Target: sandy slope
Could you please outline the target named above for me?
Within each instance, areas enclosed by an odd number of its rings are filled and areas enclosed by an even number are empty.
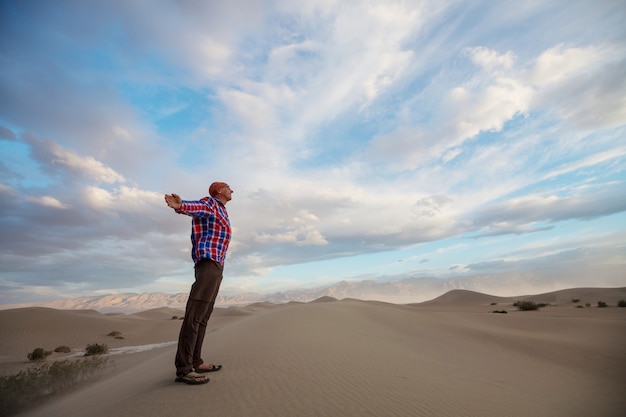
[[[212,374],[210,384],[195,387],[173,383],[173,346],[120,358],[114,374],[82,390],[24,414],[30,417],[113,416],[117,417],[202,415],[243,417],[250,416],[509,416],[621,416],[626,408],[626,356],[626,308],[575,308],[570,292],[548,294],[555,304],[539,311],[517,312],[510,301],[461,290],[428,303],[407,306],[350,300],[274,306],[262,305],[220,311],[212,321],[212,331],[205,340],[206,360],[225,364],[222,371]],[[590,301],[626,299],[626,289],[583,289]],[[170,320],[122,317],[128,326],[126,331],[140,333],[133,325],[140,322],[147,327]],[[84,318],[77,315],[57,327],[85,325]],[[5,336],[5,322],[0,314],[0,336]],[[510,314],[492,314],[493,309],[508,309]],[[178,330],[170,323],[169,335]],[[8,344],[3,338],[2,353]]]
[[[23,367],[27,353],[38,347],[51,351],[60,346],[69,346],[75,352],[84,351],[87,344],[106,344],[109,348],[171,341],[176,339],[176,333],[180,326],[180,322],[172,319],[173,315],[163,313],[157,318],[157,312],[148,312],[148,318],[140,315],[120,315],[108,316],[92,310],[84,310],[74,311],[32,307],[28,308],[0,311],[0,372],[5,374],[17,367]],[[121,331],[123,339],[116,339],[107,335],[113,331]],[[67,355],[54,354],[50,359]],[[178,315],[182,315],[183,311],[178,311]]]

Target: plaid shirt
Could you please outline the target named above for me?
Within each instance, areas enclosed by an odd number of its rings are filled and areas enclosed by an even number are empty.
[[[193,201],[183,200],[180,209],[176,210],[178,213],[188,215],[192,217],[192,231],[191,235],[192,247],[192,258],[195,264],[201,259],[208,258],[214,260],[223,267],[232,232],[226,208],[222,202],[212,197],[205,197],[197,201]]]

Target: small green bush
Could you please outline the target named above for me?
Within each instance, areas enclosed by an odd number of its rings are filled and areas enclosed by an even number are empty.
[[[622,300],[624,299],[620,300],[619,300],[617,305],[619,306],[617,307],[626,307],[626,300]]]
[[[597,304],[598,307],[601,308],[605,308],[607,307],[607,303],[603,301],[598,301]]]
[[[63,345],[62,346],[58,346],[58,347],[54,349],[54,352],[61,353],[69,353],[71,352],[71,348],[67,346]]]
[[[97,344],[90,344],[86,346],[85,353],[84,357],[85,356],[99,355],[104,354],[108,352],[108,346],[105,344],[99,344],[95,343]]]
[[[48,356],[53,352],[49,351],[46,351],[42,348],[35,348],[32,352],[27,354],[27,358],[31,361],[41,361],[45,360],[47,356]]]
[[[516,307],[521,311],[526,311],[537,310],[541,307],[546,306],[544,305],[539,305],[532,301],[518,301],[513,305]]]

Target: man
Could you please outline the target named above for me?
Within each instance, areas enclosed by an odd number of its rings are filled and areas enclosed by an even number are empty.
[[[232,199],[233,190],[225,182],[213,182],[209,188],[209,196],[196,201],[184,200],[177,194],[165,195],[165,202],[178,213],[192,216],[192,258],[195,264],[195,281],[191,288],[180,332],[175,362],[177,376],[176,381],[194,385],[206,383],[210,381],[203,373],[221,370],[222,365],[205,364],[202,358],[201,351],[208,321],[212,312],[222,279],[224,262],[232,231],[225,204]]]

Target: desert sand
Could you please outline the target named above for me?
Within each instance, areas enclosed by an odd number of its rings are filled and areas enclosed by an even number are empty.
[[[426,303],[398,305],[373,301],[321,299],[311,303],[266,304],[216,309],[205,342],[205,361],[223,364],[223,370],[209,374],[211,382],[196,387],[174,382],[173,360],[176,340],[181,321],[171,319],[183,311],[165,308],[134,314],[103,315],[95,311],[68,311],[33,308],[0,311],[0,372],[5,375],[28,365],[25,354],[37,346],[50,350],[60,345],[69,345],[76,355],[89,343],[105,343],[112,349],[153,344],[163,346],[145,352],[111,355],[108,373],[75,391],[20,414],[25,417],[169,417],[203,415],[231,417],[324,416],[527,417],[624,416],[626,408],[626,308],[615,307],[619,299],[626,299],[626,289],[584,288],[531,296],[503,298],[458,289]],[[520,299],[551,304],[537,311],[519,311],[511,304]],[[107,336],[113,329],[122,332],[124,340]],[[572,298],[580,299],[578,305],[591,304],[590,308],[577,308]],[[608,302],[609,308],[597,308],[599,300]],[[509,314],[494,314],[492,310],[506,310]],[[64,356],[55,352],[48,361]]]

